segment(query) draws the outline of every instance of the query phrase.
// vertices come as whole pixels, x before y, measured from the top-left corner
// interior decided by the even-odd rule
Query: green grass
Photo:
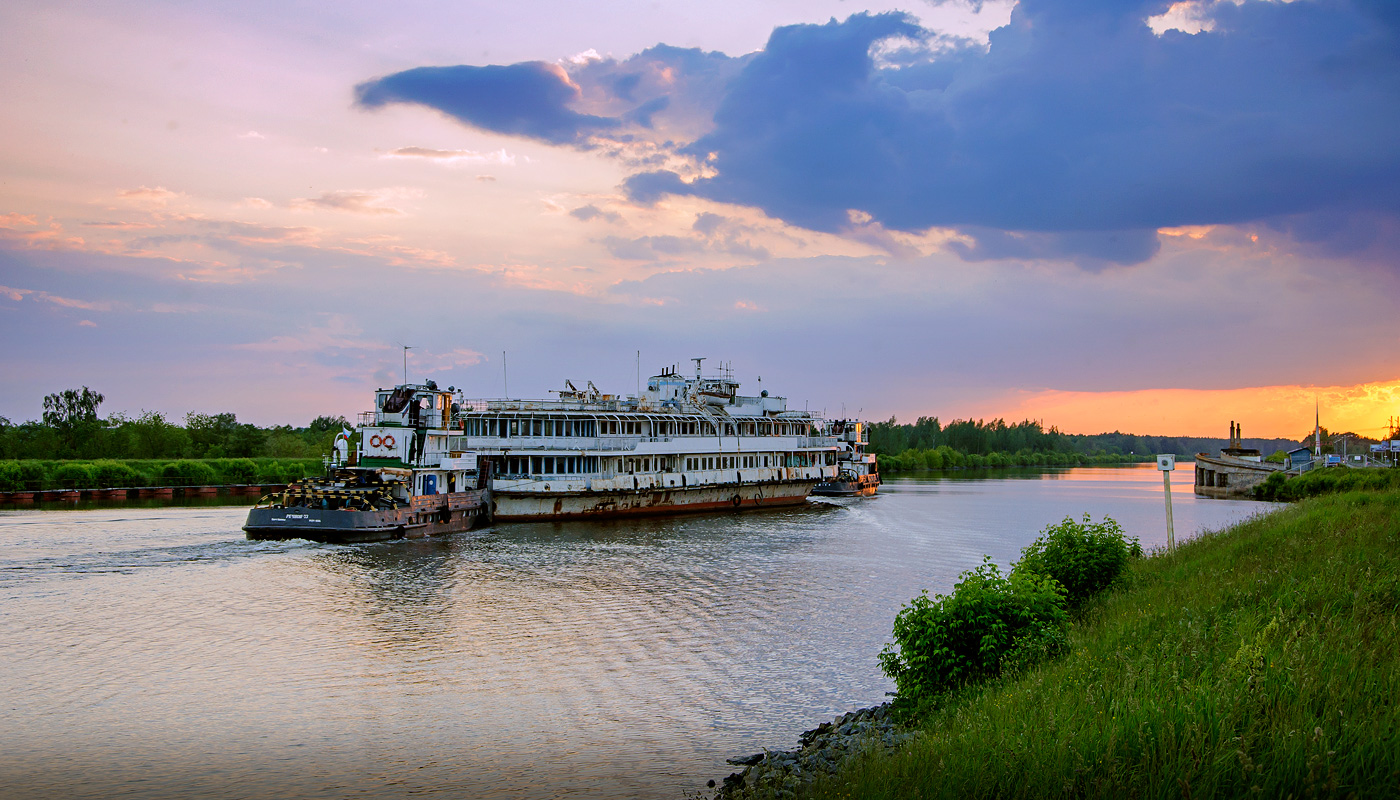
[[[1392,797],[1400,795],[1400,738],[1396,701],[1400,696],[1400,490],[1344,493],[1313,499],[1133,564],[1123,585],[1089,602],[1071,630],[1069,654],[1012,677],[956,693],[920,719],[924,737],[889,757],[871,755],[851,764],[839,778],[811,786],[810,797],[894,798],[1189,797]]]
[[[1255,489],[1257,499],[1288,501],[1347,491],[1374,491],[1386,489],[1400,489],[1400,468],[1363,468],[1329,467],[1315,469],[1293,477],[1287,477],[1281,472],[1272,473],[1265,482]]]

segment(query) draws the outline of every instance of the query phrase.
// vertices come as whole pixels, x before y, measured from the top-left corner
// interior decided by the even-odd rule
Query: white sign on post
[[[1167,534],[1168,550],[1174,550],[1174,529],[1171,500],[1170,475],[1174,467],[1175,458],[1174,454],[1158,454],[1157,459],[1157,468],[1163,473],[1166,508]]]

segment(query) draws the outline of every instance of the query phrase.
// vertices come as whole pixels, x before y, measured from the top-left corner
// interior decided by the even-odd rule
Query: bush
[[[169,463],[162,468],[160,475],[161,479],[166,485],[181,486],[204,486],[218,484],[218,478],[214,469],[205,462],[187,459]]]
[[[943,692],[977,680],[999,674],[1004,667],[1023,667],[1035,658],[1053,654],[1062,645],[1068,618],[1063,588],[1049,576],[1018,570],[1004,576],[988,558],[976,569],[963,573],[951,594],[930,599],[926,591],[901,610],[894,621],[893,641],[879,655],[881,667],[897,684],[896,703],[906,708],[924,705]]]
[[[17,462],[19,485],[16,490],[23,491],[37,490],[42,488],[47,484],[48,474],[43,464],[35,461],[24,460]]]
[[[91,464],[79,462],[71,462],[58,465],[49,476],[49,481],[55,488],[68,489],[87,489],[96,488],[96,481]]]
[[[248,484],[255,481],[258,467],[252,459],[218,459],[212,465],[219,474],[221,482],[227,484]]]
[[[146,476],[126,464],[112,459],[93,461],[92,468],[93,477],[98,488],[114,488],[139,486],[147,483]]]
[[[16,461],[0,461],[0,491],[8,492],[19,491],[22,487],[19,465]]]
[[[1058,524],[1047,526],[1037,540],[1023,550],[1021,559],[1013,571],[1039,574],[1054,579],[1065,589],[1067,600],[1071,608],[1077,607],[1094,594],[1108,587],[1124,572],[1130,559],[1142,556],[1142,549],[1136,538],[1126,538],[1120,524],[1108,517],[1095,524],[1086,513],[1079,523],[1068,517]]]

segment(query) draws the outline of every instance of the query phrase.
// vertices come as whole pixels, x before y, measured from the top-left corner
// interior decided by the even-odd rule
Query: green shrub
[[[48,479],[48,473],[43,464],[37,461],[24,460],[17,462],[19,485],[16,490],[24,491],[37,490],[47,485]]]
[[[96,488],[96,481],[91,464],[80,462],[71,462],[58,465],[49,476],[49,481],[55,488],[68,489],[87,489]]]
[[[1013,571],[1039,574],[1052,578],[1065,588],[1067,600],[1071,608],[1077,607],[1094,594],[1108,587],[1123,573],[1131,558],[1142,556],[1142,549],[1136,538],[1126,538],[1120,524],[1108,517],[1095,524],[1087,513],[1080,522],[1067,517],[1060,523],[1047,526],[1036,540],[1022,551],[1022,557]]]
[[[1053,654],[1063,642],[1068,618],[1063,588],[1049,576],[1023,571],[1003,575],[988,557],[978,568],[963,573],[951,593],[930,599],[926,591],[901,610],[894,621],[893,640],[879,655],[881,667],[897,684],[896,703],[906,708],[924,705],[943,692],[974,681],[999,674],[1004,667],[1022,667],[1035,657]]]
[[[22,486],[18,462],[6,460],[8,461],[0,461],[0,491],[9,492],[17,491],[21,490]]]
[[[184,486],[201,486],[218,484],[218,477],[214,469],[205,462],[186,459],[166,464],[161,471],[161,481],[167,485]]]
[[[282,469],[277,462],[270,460],[257,465],[254,482],[271,484],[285,482],[286,478]]]
[[[106,459],[93,462],[92,471],[94,480],[98,488],[117,488],[143,485],[147,483],[146,476],[126,464],[115,460]]]
[[[211,463],[219,475],[221,483],[230,484],[247,484],[255,481],[258,467],[252,459],[242,458],[244,459],[220,459]]]

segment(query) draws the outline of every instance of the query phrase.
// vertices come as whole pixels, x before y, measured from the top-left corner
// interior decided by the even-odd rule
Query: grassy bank
[[[1071,629],[1069,653],[1021,673],[951,694],[919,720],[924,736],[890,756],[872,756],[852,762],[838,777],[812,785],[811,797],[907,798],[1026,797],[1390,797],[1400,794],[1400,734],[1396,725],[1400,682],[1400,491],[1338,494],[1317,498],[1185,544],[1175,552],[1134,562],[1123,586],[1099,596],[1083,608]]]
[[[0,491],[32,491],[58,489],[118,488],[140,486],[190,486],[285,482],[322,472],[321,459],[241,458],[237,459],[123,460],[110,459],[92,460],[0,460]]]
[[[1264,483],[1255,488],[1255,496],[1261,500],[1284,501],[1295,501],[1310,497],[1349,491],[1377,491],[1389,489],[1400,489],[1400,469],[1390,468],[1365,468],[1329,467],[1310,471],[1298,476],[1288,477],[1280,472],[1272,473]]]

